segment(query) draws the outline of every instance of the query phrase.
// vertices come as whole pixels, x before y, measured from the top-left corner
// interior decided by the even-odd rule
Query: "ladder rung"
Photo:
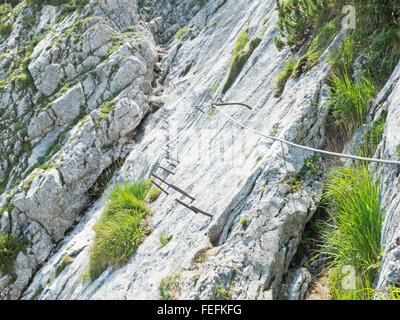
[[[151,181],[153,184],[163,192],[168,195],[170,194],[166,191],[159,185],[155,182],[153,181]]]

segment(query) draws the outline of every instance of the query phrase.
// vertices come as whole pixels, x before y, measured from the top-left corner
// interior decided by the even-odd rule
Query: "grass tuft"
[[[97,279],[108,267],[118,268],[125,264],[137,250],[143,239],[149,232],[148,228],[144,224],[145,218],[149,215],[149,210],[144,202],[148,189],[145,183],[136,182],[134,183],[127,183],[120,185],[116,185],[111,192],[108,199],[105,210],[100,219],[93,228],[96,234],[93,245],[90,251],[89,276],[93,280]]]
[[[380,182],[375,175],[371,174],[365,166],[346,168],[341,167],[334,169],[329,173],[326,186],[326,191],[323,197],[323,203],[327,204],[331,221],[326,223],[322,224],[323,234],[323,242],[320,246],[318,256],[328,263],[327,270],[332,270],[330,281],[331,292],[335,299],[359,298],[363,299],[370,298],[368,291],[377,273],[379,265],[381,250],[380,245],[381,231],[383,218],[380,206],[381,199]],[[347,275],[344,271],[348,265],[355,269],[355,287],[347,289],[343,287],[343,279]]]
[[[236,41],[232,59],[230,66],[230,69],[228,77],[222,89],[222,93],[225,93],[231,86],[254,51],[260,43],[262,39],[258,37],[254,38],[249,42],[248,29],[247,27],[244,31],[242,31]],[[244,50],[248,42],[249,46],[248,50]]]
[[[180,278],[180,274],[178,273],[173,275],[162,279],[159,286],[159,291],[161,300],[174,300],[178,299],[181,289]]]
[[[336,121],[336,124],[342,126],[347,134],[350,135],[354,132],[354,130],[364,122],[370,106],[370,101],[377,92],[370,77],[364,76],[359,80],[351,80],[346,72],[342,77],[333,75],[331,79],[331,95],[328,107],[332,110],[332,114]]]

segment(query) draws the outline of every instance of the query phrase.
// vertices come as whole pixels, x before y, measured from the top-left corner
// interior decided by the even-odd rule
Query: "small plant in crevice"
[[[120,160],[115,161],[112,165],[105,169],[96,181],[94,185],[88,190],[88,194],[95,200],[103,194],[112,178],[117,170],[121,167],[122,163],[122,159],[118,159]],[[110,147],[106,145],[102,147],[104,148],[102,149]],[[114,145],[113,143],[112,146]]]
[[[291,78],[297,64],[297,60],[293,58],[290,58],[286,63],[283,71],[279,73],[278,77],[276,81],[276,87],[274,96],[276,97],[280,97],[288,80]]]
[[[9,275],[13,273],[14,263],[20,251],[25,251],[28,245],[29,241],[26,239],[22,239],[17,236],[13,234],[8,234],[4,235],[0,234],[0,271],[4,274],[9,274]]]
[[[242,228],[246,229],[248,225],[248,221],[249,217],[247,216],[246,216],[240,221],[240,226],[241,224]]]
[[[161,232],[159,237],[160,243],[160,248],[163,248],[165,246],[172,240],[173,236],[174,235],[170,235],[168,236],[163,233],[165,232]]]
[[[41,284],[35,291],[31,298],[29,299],[32,300],[36,300],[36,299],[43,291],[44,289]]]
[[[58,267],[57,267],[55,275],[57,277],[62,273],[67,266],[73,262],[73,260],[69,255],[65,256]]]
[[[216,290],[216,297],[223,300],[231,300],[232,298],[232,294],[231,290],[227,290],[224,285],[223,282],[220,282],[220,283]]]
[[[193,259],[194,264],[201,264],[205,262],[207,260],[208,256],[206,251],[202,251],[200,252],[195,256],[194,261]]]
[[[159,288],[160,299],[163,300],[174,300],[178,299],[181,289],[180,277],[181,277],[180,273],[175,273],[177,274],[163,278],[160,283]]]
[[[317,154],[314,155],[304,160],[304,164],[300,171],[298,172],[293,173],[289,174],[289,175],[286,180],[283,181],[283,183],[289,185],[291,188],[291,193],[295,193],[300,191],[305,180],[306,179],[311,175],[312,176],[317,176],[319,172],[318,161],[319,163],[320,156]]]
[[[378,146],[382,140],[383,135],[386,122],[387,113],[383,113],[377,121],[373,122],[367,132],[364,134],[363,141],[359,148],[357,148],[357,151],[360,156],[367,157],[372,157],[374,154]]]
[[[184,27],[180,29],[179,29],[176,34],[176,38],[179,39],[188,31],[188,27]]]
[[[187,62],[185,67],[181,74],[183,76],[187,75],[195,64],[196,64],[196,60],[192,60],[188,62]]]
[[[154,188],[150,189],[150,190],[148,194],[148,201],[151,203],[155,202],[161,194],[163,192],[159,189],[157,188]]]

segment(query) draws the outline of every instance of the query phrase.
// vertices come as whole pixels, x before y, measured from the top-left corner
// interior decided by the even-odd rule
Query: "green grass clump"
[[[364,141],[358,149],[358,154],[364,157],[372,157],[374,154],[379,144],[382,140],[383,135],[386,122],[386,118],[387,116],[385,112],[376,122],[373,122],[368,130],[364,135]]]
[[[322,255],[323,259],[328,263],[327,270],[331,270],[330,283],[331,293],[335,299],[353,299],[357,298],[362,299],[372,298],[369,290],[378,270],[381,252],[380,241],[383,218],[380,205],[381,199],[380,182],[375,175],[371,174],[365,166],[347,168],[339,167],[329,173],[326,185],[326,191],[323,197],[323,201],[328,207],[328,212],[332,221],[322,224],[323,236],[323,242],[320,246],[318,256]],[[347,289],[342,286],[343,277],[347,275],[343,271],[346,266],[352,266],[355,271],[355,281],[356,287],[352,289]]]
[[[73,259],[69,256],[68,255],[64,257],[60,264],[57,268],[56,271],[55,276],[58,277],[67,266],[73,262]]]
[[[188,27],[185,27],[181,28],[181,29],[177,31],[176,36],[177,39],[179,39],[188,31]]]
[[[162,191],[160,189],[156,188],[152,188],[149,192],[148,196],[149,200],[150,204],[151,203],[157,200],[159,196],[160,196]]]
[[[247,228],[248,224],[248,221],[249,217],[247,216],[245,216],[240,222],[241,225],[244,229]]]
[[[173,275],[162,279],[159,286],[159,291],[161,300],[174,300],[178,299],[181,289],[180,278],[180,274],[178,273]]]
[[[231,300],[232,296],[232,293],[228,290],[227,290],[222,282],[221,282],[218,287],[216,291],[216,294],[217,298],[225,300]]]
[[[306,47],[307,49],[306,53],[302,55],[299,59],[293,74],[294,77],[298,77],[309,70],[319,62],[319,58],[328,46],[333,40],[339,30],[339,25],[337,21],[333,21],[323,25],[316,33],[313,38]]]
[[[336,121],[336,124],[342,126],[349,135],[360,125],[364,122],[369,109],[369,103],[371,99],[377,92],[370,77],[364,76],[358,80],[351,80],[345,72],[342,78],[333,74],[331,81],[331,95],[328,107],[332,110],[332,114]]]
[[[183,71],[182,70],[182,74],[183,76],[187,75],[192,68],[196,63],[196,60],[191,60],[193,61],[189,61],[186,65]]]
[[[149,215],[149,210],[144,202],[148,189],[145,183],[139,182],[135,182],[115,186],[109,195],[105,210],[100,219],[93,228],[96,234],[93,245],[90,251],[89,276],[93,280],[97,279],[108,267],[118,268],[125,264],[137,250],[143,239],[149,232],[148,228],[144,224],[145,218]]]
[[[5,274],[12,274],[13,270],[14,263],[20,251],[25,251],[29,242],[25,239],[21,239],[17,236],[13,234],[9,234],[5,235],[0,234],[0,271]]]
[[[275,97],[279,97],[282,93],[287,82],[292,76],[293,73],[296,68],[297,62],[298,64],[297,60],[292,58],[285,65],[284,70],[280,73],[279,73],[276,84]]]
[[[249,42],[248,27],[245,30],[241,32],[236,41],[233,53],[232,61],[231,61],[229,74],[225,84],[222,89],[222,93],[225,93],[232,85],[236,78],[240,73],[242,69],[254,51],[260,43],[262,39],[258,37],[253,39]],[[249,46],[248,50],[244,50],[244,49],[248,42]]]
[[[279,37],[275,37],[274,39],[274,43],[276,47],[279,51],[283,49],[285,45],[285,44]]]
[[[29,299],[32,300],[36,300],[36,299],[43,291],[44,289],[41,284],[35,291],[31,298]]]
[[[164,247],[165,246],[172,240],[173,236],[173,235],[168,236],[166,235],[162,232],[161,233],[159,239],[161,244],[160,248]]]

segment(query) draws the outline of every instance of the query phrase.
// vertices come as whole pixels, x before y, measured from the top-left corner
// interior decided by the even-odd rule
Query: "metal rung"
[[[175,190],[179,192],[193,201],[195,201],[195,198],[191,196],[187,193],[181,189],[171,184],[170,183],[170,187]]]
[[[163,192],[168,195],[170,194],[166,191],[159,185],[155,182],[153,181],[151,181],[153,184]]]
[[[174,175],[176,174],[171,171],[161,166],[159,166],[157,167],[173,175]]]
[[[157,179],[163,182],[164,183],[169,187],[177,191],[187,197],[193,201],[195,201],[195,198],[191,196],[187,193],[181,189],[176,186],[169,183],[156,175],[152,173],[151,175]]]
[[[167,150],[163,148],[162,150],[169,156],[169,160],[173,160],[175,162],[179,164],[180,162],[176,159],[170,156],[170,154],[169,150]]]
[[[153,173],[151,175],[157,179],[161,181],[169,186],[170,186],[169,183],[164,180]]]
[[[199,110],[200,112],[205,113],[200,107],[196,106],[195,109]]]
[[[243,103],[217,103],[214,105],[219,106],[225,106],[236,105],[240,105],[245,107],[251,110],[253,109],[249,106]]]
[[[197,214],[199,213],[206,216],[210,217],[212,220],[213,216],[193,206],[190,206],[186,204],[178,199],[175,199],[175,201],[192,211]]]
[[[173,166],[171,167],[177,168],[177,164],[176,166],[175,164],[168,161],[168,165]]]
[[[196,211],[201,214],[208,216],[212,219],[213,217],[212,215],[207,213],[196,207],[192,206],[191,206],[194,211]]]
[[[196,213],[197,215],[198,211],[197,213],[196,211],[192,209],[192,207],[186,204],[178,199],[175,199],[175,201],[184,206],[190,210]]]

